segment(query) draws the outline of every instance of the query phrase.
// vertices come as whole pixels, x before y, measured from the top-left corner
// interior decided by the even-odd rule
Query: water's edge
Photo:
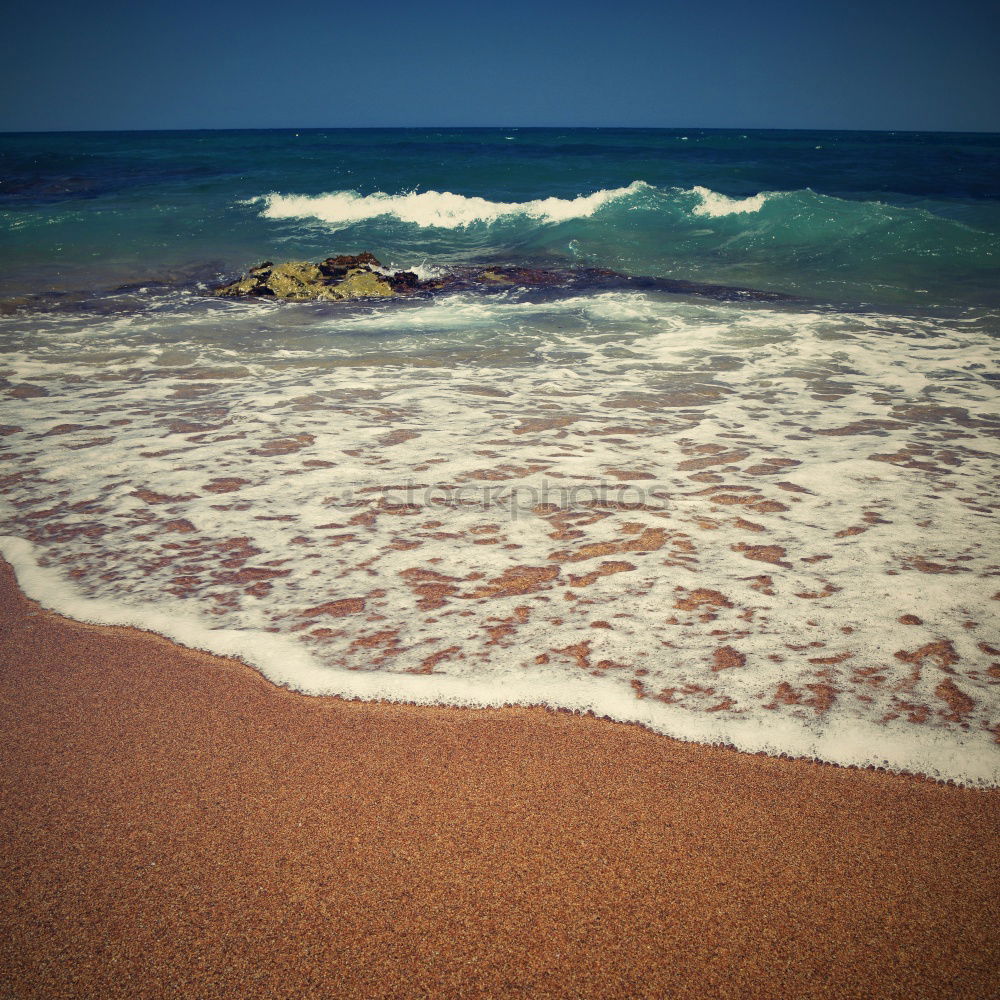
[[[184,647],[239,660],[276,685],[305,694],[355,700],[467,708],[542,707],[592,715],[614,722],[638,724],[661,735],[687,742],[729,746],[742,752],[808,759],[843,766],[861,766],[838,749],[827,735],[818,735],[793,718],[783,718],[767,728],[746,719],[717,720],[708,734],[704,722],[666,704],[640,703],[589,677],[569,691],[557,681],[517,678],[517,693],[512,696],[498,677],[476,681],[461,677],[368,673],[321,665],[292,639],[231,629],[210,629],[151,607],[132,608],[114,601],[84,597],[35,560],[31,544],[15,536],[0,536],[0,555],[12,568],[21,592],[47,609],[84,624],[125,627],[158,634]],[[969,738],[946,753],[901,730],[854,721],[849,734],[839,727],[835,743],[879,743],[885,756],[879,769],[982,789],[1000,788],[1000,766],[987,740]]]

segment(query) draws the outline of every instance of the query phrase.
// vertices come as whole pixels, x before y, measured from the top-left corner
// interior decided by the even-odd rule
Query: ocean
[[[635,722],[677,738],[922,774],[973,786],[1000,785],[1000,581],[996,340],[1000,326],[1000,136],[959,134],[513,128],[0,134],[0,548],[29,596],[79,620],[135,625],[248,662],[274,681],[311,694],[459,705],[540,704]],[[311,260],[368,250],[390,270],[412,269],[425,279],[465,265],[506,264],[577,274],[592,269],[773,294],[666,290],[661,284],[502,286],[383,301],[303,302],[214,298],[209,291],[263,260]]]

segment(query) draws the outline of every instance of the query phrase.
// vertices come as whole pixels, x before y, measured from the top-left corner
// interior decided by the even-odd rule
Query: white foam
[[[117,600],[86,598],[55,572],[37,564],[31,544],[14,536],[0,536],[0,554],[12,565],[23,593],[43,606],[80,622],[135,628],[157,633],[188,647],[242,660],[273,682],[310,695],[331,695],[351,699],[478,708],[538,706],[588,713],[617,722],[636,723],[667,736],[691,742],[730,745],[741,751],[817,759],[844,765],[875,766],[895,771],[920,773],[976,787],[1000,786],[997,758],[984,740],[969,739],[956,745],[941,735],[935,740],[858,720],[826,732],[794,718],[766,720],[697,715],[661,702],[637,701],[630,692],[592,677],[579,678],[570,688],[558,677],[531,677],[514,670],[487,677],[359,672],[321,664],[305,647],[286,637],[256,631],[210,628],[175,607],[129,606]]]
[[[742,199],[731,198],[702,186],[696,186],[689,191],[699,197],[700,201],[691,211],[697,215],[711,217],[721,217],[736,214],[757,213],[773,195],[764,192]]]
[[[424,260],[419,263],[402,265],[398,267],[384,267],[380,269],[385,274],[390,275],[401,269],[414,273],[421,282],[427,281],[447,275],[447,269],[439,265],[431,264]]]
[[[3,360],[6,379],[46,385],[51,394],[28,402],[0,397],[1,450],[16,473],[0,506],[13,560],[33,595],[69,615],[154,629],[189,644],[244,658],[275,680],[313,693],[461,704],[536,703],[592,711],[686,738],[926,773],[975,785],[996,783],[999,753],[990,740],[1000,689],[988,672],[995,557],[989,548],[996,392],[981,376],[992,342],[976,325],[678,300],[616,291],[538,304],[503,295],[461,295],[387,308],[235,307],[214,301],[159,321],[52,317]],[[537,501],[540,490],[593,487],[623,468],[647,476],[619,484],[656,492],[646,509],[579,507],[564,525]],[[560,568],[559,576],[527,594],[481,595],[483,583],[519,566]],[[959,658],[950,672],[928,660],[920,677],[894,654],[947,638]],[[707,617],[676,602],[695,586],[719,589],[731,602]],[[414,570],[439,572],[454,585],[439,606],[425,607]],[[938,689],[949,676],[974,705],[954,720]],[[365,598],[364,610],[340,618],[305,610],[342,598]],[[770,513],[718,500],[714,490],[784,502]],[[783,546],[781,565],[746,558],[743,542]],[[713,654],[725,644],[747,656],[745,668],[713,670]],[[725,458],[715,480],[690,475],[720,449],[742,453]],[[668,533],[648,551],[620,547],[643,530]],[[579,581],[608,558],[632,564],[614,575]],[[813,708],[810,691],[826,683],[837,690],[834,704]],[[754,468],[767,455],[799,462],[777,473]],[[409,481],[430,487],[406,508],[398,492]],[[459,491],[489,487],[498,493],[464,506]],[[212,368],[185,378],[180,351]],[[616,547],[607,556],[562,552],[606,542]],[[228,475],[246,480],[231,492],[215,490],[212,481]],[[274,570],[267,594],[247,585]],[[918,558],[945,565],[936,574],[913,563]],[[774,701],[783,684],[800,700]],[[566,650],[586,641],[585,663]],[[154,343],[168,357],[149,368]],[[925,625],[899,623],[916,612]]]
[[[476,224],[490,224],[513,217],[527,217],[547,223],[556,223],[591,216],[610,203],[648,189],[643,181],[635,181],[627,187],[601,190],[569,199],[553,197],[522,202],[495,202],[480,197],[433,191],[392,194],[377,192],[369,195],[343,190],[313,196],[271,193],[249,200],[248,204],[264,204],[261,215],[273,219],[314,219],[336,230],[364,220],[388,216],[419,226],[452,229],[467,227]]]

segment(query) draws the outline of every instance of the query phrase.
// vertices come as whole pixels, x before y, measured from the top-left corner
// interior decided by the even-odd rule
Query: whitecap
[[[703,216],[718,217],[736,214],[744,214],[758,212],[770,197],[769,193],[764,192],[742,199],[731,198],[702,186],[696,186],[689,191],[698,196],[701,202],[692,209],[694,214]]]
[[[250,200],[243,204],[263,204],[261,215],[266,218],[316,220],[336,229],[369,219],[388,216],[419,226],[452,229],[466,227],[477,223],[492,224],[502,219],[519,216],[532,218],[549,224],[591,216],[608,204],[649,189],[644,181],[636,181],[626,187],[602,190],[568,199],[552,197],[522,202],[496,202],[481,197],[434,191],[389,194],[384,192],[363,195],[355,191],[338,191],[317,195],[300,195],[272,192]]]

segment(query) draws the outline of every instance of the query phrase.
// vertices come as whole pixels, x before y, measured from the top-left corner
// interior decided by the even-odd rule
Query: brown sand
[[[539,710],[469,711],[351,703],[303,697],[277,689],[241,664],[191,652],[146,633],[73,624],[24,600],[5,567],[0,575],[0,656],[3,701],[1,995],[17,997],[488,997],[981,998],[997,996],[1000,794],[940,786],[925,780],[687,745],[633,727]]]

